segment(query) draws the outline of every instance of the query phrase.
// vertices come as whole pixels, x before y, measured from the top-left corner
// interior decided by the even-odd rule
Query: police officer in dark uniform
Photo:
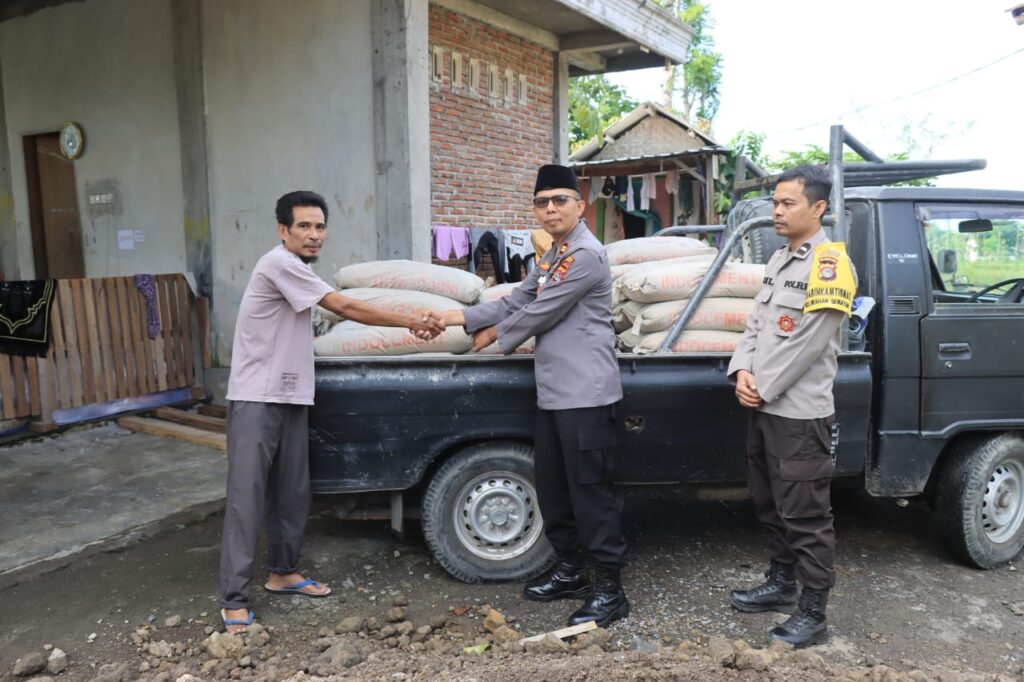
[[[535,480],[547,538],[555,549],[557,561],[551,571],[524,586],[524,597],[538,601],[585,597],[585,604],[568,618],[570,626],[592,620],[602,627],[628,616],[630,608],[619,577],[626,548],[610,476],[616,443],[615,406],[622,396],[611,314],[611,280],[609,264],[603,245],[593,236],[581,218],[585,208],[573,171],[561,165],[543,165],[538,171],[533,202],[534,214],[543,229],[553,238],[553,245],[523,283],[505,298],[466,309],[440,314],[446,324],[462,325],[473,334],[473,350],[481,350],[496,340],[502,352],[509,355],[528,338],[536,336],[535,369],[538,397],[535,437]]]
[[[747,442],[748,480],[758,520],[768,530],[770,563],[764,584],[730,593],[733,607],[744,612],[779,611],[793,615],[769,631],[769,637],[804,647],[827,639],[826,606],[830,589],[835,583],[834,564],[835,544],[830,499],[830,480],[834,469],[831,448],[834,407],[832,387],[837,368],[837,356],[856,287],[856,275],[842,243],[830,242],[820,223],[832,185],[827,172],[816,166],[801,166],[782,173],[775,189],[773,217],[776,233],[787,238],[790,244],[776,251],[767,264],[763,287],[728,368],[740,404],[752,409]],[[804,586],[798,597],[797,578]]]

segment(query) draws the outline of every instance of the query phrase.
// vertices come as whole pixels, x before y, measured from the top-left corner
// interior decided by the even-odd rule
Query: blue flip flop
[[[302,588],[309,586],[323,587],[320,583],[311,579],[306,579],[284,588],[272,588],[267,585],[264,585],[265,590],[271,593],[278,594],[296,594],[302,596],[313,598],[322,598],[330,595],[333,591],[328,587],[326,592],[320,593],[311,593],[302,591]]]
[[[238,625],[243,625],[247,627],[252,625],[254,617],[254,611],[250,610],[247,610],[247,619],[228,619],[226,613],[227,609],[221,609],[222,620],[226,628],[229,626]]]

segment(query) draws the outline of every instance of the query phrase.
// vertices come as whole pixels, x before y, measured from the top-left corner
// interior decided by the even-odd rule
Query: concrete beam
[[[562,35],[560,39],[560,50],[565,51],[583,50],[604,51],[633,47],[636,43],[629,41],[624,41],[622,35],[614,31],[603,30],[585,31]]]
[[[666,11],[649,3],[626,0],[606,0],[600,3],[589,0],[554,0],[560,4],[625,37],[676,63],[685,62],[686,52],[694,31]]]
[[[594,73],[603,73],[606,69],[606,59],[601,55],[593,52],[585,51],[572,51],[570,52],[564,52],[570,64],[578,68]]]
[[[410,259],[430,262],[430,214],[429,86],[428,79],[428,0],[373,0],[371,15],[373,58],[374,147],[376,168],[376,204],[377,258],[382,259]]]
[[[2,69],[0,67],[0,278],[11,280],[24,279],[19,266],[17,224],[15,220],[13,194],[11,178],[11,158],[8,140],[3,86]]]
[[[540,45],[552,51],[556,51],[560,49],[558,36],[553,33],[470,0],[429,0],[434,4],[490,25],[496,28]]]
[[[201,29],[201,0],[175,0],[171,5],[174,62],[180,141],[182,184],[184,204],[183,228],[185,235],[186,267],[194,276],[198,295],[212,299],[213,275],[210,217],[211,213],[208,168],[206,110]]]

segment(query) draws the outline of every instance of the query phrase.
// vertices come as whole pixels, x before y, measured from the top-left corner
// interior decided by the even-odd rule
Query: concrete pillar
[[[552,157],[554,163],[567,164],[569,155],[569,127],[568,118],[569,96],[569,63],[568,56],[562,52],[554,52],[554,71],[552,104],[553,108],[553,131],[552,140],[553,144]]]
[[[0,67],[0,274],[4,279],[13,280],[24,278],[19,267],[17,226],[14,214],[14,204],[11,177],[11,157],[7,132],[2,72]]]
[[[374,142],[376,169],[376,202],[377,254],[379,259],[409,259],[430,262],[430,224],[431,220],[428,61],[428,0],[373,0],[371,17],[373,53]]]
[[[170,0],[172,17],[175,73],[180,138],[182,183],[184,204],[183,228],[185,233],[186,267],[194,275],[198,295],[212,298],[212,270],[209,185],[202,42],[201,37],[201,0]]]

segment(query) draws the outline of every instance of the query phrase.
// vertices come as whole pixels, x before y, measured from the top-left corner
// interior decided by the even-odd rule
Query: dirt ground
[[[254,589],[257,620],[268,629],[241,640],[210,634],[220,627],[215,595],[220,519],[218,515],[117,551],[82,558],[57,571],[0,578],[0,679],[32,679],[12,676],[18,659],[49,655],[46,644],[66,651],[67,665],[56,680],[213,679],[311,680],[326,677],[375,680],[806,679],[935,680],[1024,679],[1024,592],[1016,565],[983,572],[954,563],[944,549],[923,502],[900,508],[893,502],[847,493],[835,497],[839,579],[829,609],[831,636],[828,644],[797,653],[766,649],[766,631],[783,616],[738,614],[727,607],[728,590],[758,582],[765,561],[763,544],[748,502],[688,502],[669,495],[630,497],[625,513],[630,562],[623,579],[634,610],[630,619],[611,627],[608,637],[587,635],[564,650],[552,641],[520,652],[507,629],[493,635],[483,628],[489,607],[508,618],[507,626],[529,636],[560,628],[575,603],[539,604],[523,601],[515,584],[469,586],[451,579],[431,559],[413,522],[404,541],[394,539],[383,523],[338,521],[330,515],[329,500],[319,499],[307,539],[303,570],[334,587],[336,596],[321,600],[273,596]],[[467,653],[463,647],[487,643],[481,654]]]

